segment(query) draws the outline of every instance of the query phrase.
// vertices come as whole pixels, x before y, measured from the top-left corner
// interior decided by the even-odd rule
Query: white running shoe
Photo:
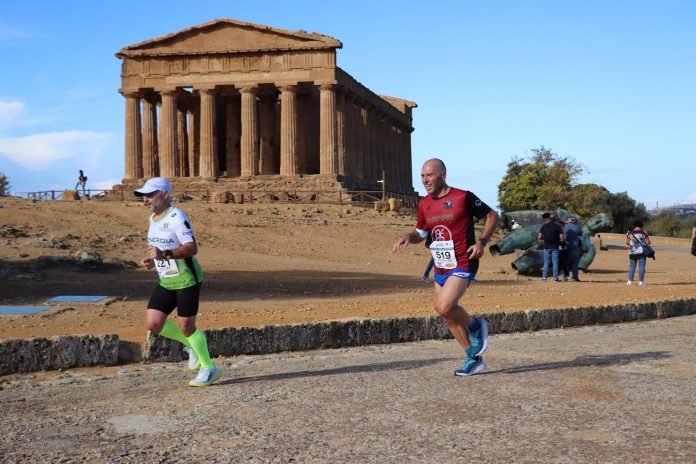
[[[185,350],[188,354],[188,369],[191,370],[195,370],[200,368],[201,364],[199,359],[195,352],[192,348],[184,346],[184,352]]]
[[[644,281],[639,281],[639,286],[643,286],[645,285]]]
[[[630,280],[628,280],[626,284],[629,286],[632,285],[632,281]]]
[[[201,367],[198,374],[194,379],[189,382],[189,386],[199,387],[203,387],[208,386],[215,382],[221,377],[221,371],[215,367],[211,369],[209,368]]]

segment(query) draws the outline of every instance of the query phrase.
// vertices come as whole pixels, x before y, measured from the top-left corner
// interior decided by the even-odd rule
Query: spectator
[[[583,235],[582,229],[575,218],[571,217],[566,221],[566,225],[563,229],[563,233],[567,247],[568,259],[573,281],[579,282],[579,263],[582,252],[580,246],[580,239]]]
[[[564,239],[562,230],[556,222],[555,214],[547,212],[541,216],[547,221],[541,228],[538,234],[538,239],[544,241],[544,263],[543,268],[542,281],[545,282],[547,278],[549,265],[552,264],[552,269],[554,281],[559,282],[558,273],[559,243]]]
[[[561,273],[563,274],[563,281],[568,281],[570,270],[570,265],[568,249],[567,245],[566,240],[559,241],[559,257],[558,261],[559,271],[559,278]],[[565,238],[565,230],[564,232],[565,222],[559,219],[557,223],[562,230]]]
[[[643,248],[644,245],[650,245],[650,239],[647,233],[643,229],[643,221],[639,220],[635,220],[633,224],[633,228],[626,233],[626,243],[629,247],[629,272],[627,285],[632,285],[636,266],[637,263],[639,267],[639,286],[645,286],[644,282],[646,259]]]

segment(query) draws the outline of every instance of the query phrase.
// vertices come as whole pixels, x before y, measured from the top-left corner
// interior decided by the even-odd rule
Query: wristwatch
[[[173,254],[172,250],[168,249],[162,252],[163,259],[169,260],[173,258]]]
[[[489,241],[489,239],[481,237],[480,239],[479,237],[479,241],[485,246]]]

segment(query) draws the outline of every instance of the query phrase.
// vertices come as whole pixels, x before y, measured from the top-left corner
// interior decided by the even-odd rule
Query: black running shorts
[[[191,317],[196,316],[198,311],[201,282],[196,285],[182,289],[174,290],[169,290],[159,285],[157,285],[148,303],[148,309],[156,309],[169,315],[177,307],[177,315],[181,317]]]

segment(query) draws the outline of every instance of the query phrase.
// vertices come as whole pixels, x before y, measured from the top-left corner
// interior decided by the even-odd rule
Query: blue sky
[[[613,192],[625,192],[649,208],[696,201],[696,2],[690,1],[458,1],[316,1],[278,2],[124,0],[117,2],[3,0],[0,4],[0,170],[9,177],[13,193],[74,187],[79,168],[87,172],[90,188],[109,188],[123,177],[124,100],[120,93],[120,61],[113,54],[125,46],[218,18],[231,18],[287,29],[322,33],[343,41],[336,63],[375,92],[415,101],[413,147],[414,188],[423,193],[418,175],[423,161],[436,155],[447,163],[449,184],[471,190],[492,206],[497,204],[497,187],[512,157],[530,157],[532,148],[544,146],[583,165],[586,171],[579,181],[599,183]]]

